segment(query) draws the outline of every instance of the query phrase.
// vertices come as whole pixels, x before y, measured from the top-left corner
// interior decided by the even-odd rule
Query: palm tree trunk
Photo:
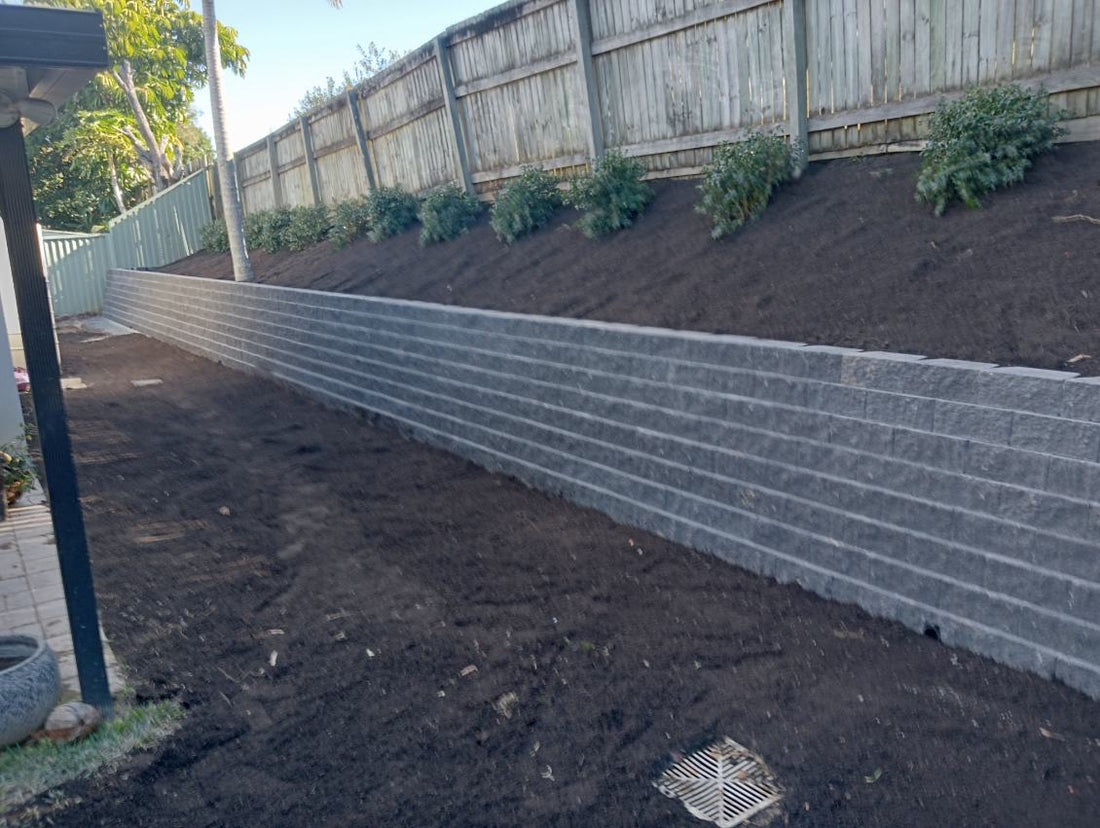
[[[222,70],[215,12],[213,0],[202,0],[203,24],[213,127],[223,209],[234,272],[235,281],[252,281],[253,274],[243,233],[242,213],[232,156],[227,133],[227,120],[222,91]]]

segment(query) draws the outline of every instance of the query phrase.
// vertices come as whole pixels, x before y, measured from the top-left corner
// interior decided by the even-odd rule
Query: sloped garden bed
[[[485,218],[458,240],[423,248],[415,229],[377,244],[362,239],[339,251],[326,241],[300,252],[252,253],[259,282],[489,308],[903,352],[1100,375],[1100,226],[1078,217],[1100,218],[1100,143],[1063,145],[1037,161],[1023,184],[991,194],[980,211],[954,206],[938,219],[913,197],[918,155],[896,155],[813,164],[800,181],[783,186],[761,219],[717,242],[710,238],[708,219],[692,210],[700,197],[695,181],[656,182],[656,199],[634,227],[602,240],[590,241],[570,226],[577,214],[563,209],[549,226],[507,247],[498,241]],[[230,277],[231,268],[227,254],[200,253],[161,269],[195,276]]]

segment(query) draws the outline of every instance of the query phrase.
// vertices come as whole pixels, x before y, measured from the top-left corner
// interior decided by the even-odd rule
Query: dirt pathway
[[[175,696],[188,708],[184,727],[167,745],[110,777],[70,788],[81,801],[56,822],[76,826],[701,826],[649,785],[662,761],[705,737],[727,734],[763,753],[787,791],[777,823],[803,826],[1008,825],[1088,826],[1100,810],[1100,705],[1062,686],[1002,667],[790,586],[775,584],[486,472],[350,414],[331,411],[272,383],[251,378],[135,335],[92,342],[70,335],[62,340],[65,366],[89,386],[67,395],[106,630],[144,698]],[[130,379],[159,378],[164,384],[135,389]]]

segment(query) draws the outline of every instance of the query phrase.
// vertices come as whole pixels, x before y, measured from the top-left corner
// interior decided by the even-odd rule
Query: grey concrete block
[[[1013,418],[1012,413],[1003,410],[941,400],[937,400],[934,407],[933,430],[937,433],[954,437],[1007,446],[1010,440]]]
[[[1063,388],[1064,405],[1061,414],[1069,418],[1100,423],[1100,377],[1081,377],[1066,382]]]
[[[1036,533],[1020,525],[991,519],[987,516],[963,510],[959,510],[956,514],[954,529],[954,539],[961,544],[975,548],[986,549],[1006,556],[1028,561],[1032,560],[1036,546]]]
[[[959,361],[929,360],[917,355],[875,352],[844,358],[842,373],[844,383],[870,389],[959,401],[971,401],[975,399],[979,376],[995,366],[982,363],[967,363]]]
[[[865,414],[866,419],[876,422],[929,432],[933,430],[933,417],[937,401],[930,398],[885,392],[867,391]]]
[[[1097,550],[1100,555],[1100,536],[1093,535],[1090,525],[1091,504],[1086,501],[1071,499],[1032,490],[1006,487],[1000,493],[999,513],[1008,519],[1056,535],[1081,539],[1096,539]]]
[[[807,386],[806,405],[812,410],[856,418],[863,418],[865,414],[867,393],[865,389],[825,383],[812,383]]]
[[[1033,489],[1043,489],[1050,459],[1049,455],[975,442],[971,442],[967,449],[965,467],[965,473]]]
[[[1051,676],[1071,687],[1075,688],[1095,699],[1100,697],[1100,669],[1091,661],[1059,657],[1054,660]]]
[[[763,373],[758,373],[752,392],[754,396],[760,399],[783,404],[800,407],[806,407],[808,398],[807,391],[807,382],[801,379]]]
[[[1050,492],[1090,501],[1100,502],[1100,464],[1053,457],[1049,459],[1045,485],[1045,489]]]
[[[934,468],[954,472],[963,472],[966,468],[968,441],[961,439],[899,428],[894,430],[891,453],[896,458]]]
[[[976,402],[985,405],[1015,410],[1024,410],[1042,414],[1061,415],[1064,404],[1064,389],[1067,381],[1078,375],[1074,373],[1019,367],[1005,367],[978,374]]]
[[[1026,557],[1036,565],[1062,572],[1093,582],[1100,583],[1100,557],[1097,553],[1097,543],[1094,538],[1078,540],[1047,534],[1036,534]]]
[[[886,455],[891,453],[894,434],[894,429],[888,426],[863,420],[837,417],[829,420],[827,439],[830,443],[875,454]]]
[[[1034,451],[1093,462],[1100,461],[1100,423],[1089,423],[1027,413],[1015,412],[1012,418],[1010,445]]]

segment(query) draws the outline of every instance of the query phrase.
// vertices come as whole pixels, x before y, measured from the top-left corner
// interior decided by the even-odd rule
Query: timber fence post
[[[313,204],[318,205],[322,204],[320,185],[309,126],[308,114],[299,119],[303,143],[303,150],[309,174],[313,198]]]
[[[376,183],[371,161],[366,135],[358,103],[358,96],[354,88],[347,91],[346,99],[365,171],[369,187],[372,191],[376,187]]]
[[[470,173],[470,169],[462,127],[447,50],[443,36],[435,39],[435,54],[442,87],[445,106],[451,123],[451,134],[453,138],[453,148],[457,161],[456,171],[464,189],[470,193],[474,192]]]
[[[587,114],[589,153],[591,158],[601,158],[605,150],[602,119],[599,109],[598,91],[596,87],[591,50],[592,36],[589,0],[572,0],[573,12],[573,33],[577,55],[578,89]]]
[[[790,141],[799,153],[795,174],[796,178],[800,176],[808,161],[809,149],[808,132],[807,73],[807,50],[805,0],[783,0],[783,31],[786,78],[788,129]]]
[[[279,208],[283,206],[283,197],[279,172],[279,164],[276,143],[273,135],[269,134],[266,140],[273,196],[273,203],[275,208]]]

